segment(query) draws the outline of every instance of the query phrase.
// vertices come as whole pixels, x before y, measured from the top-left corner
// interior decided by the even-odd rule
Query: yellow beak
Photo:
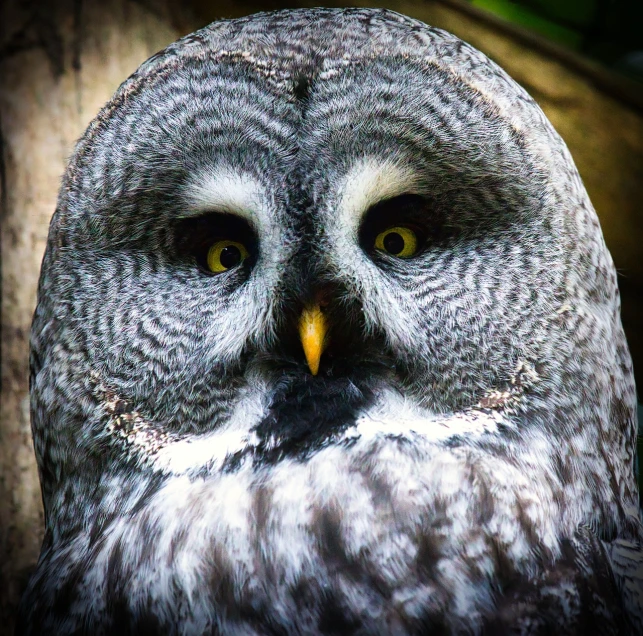
[[[327,323],[326,318],[322,312],[318,303],[305,308],[302,312],[299,322],[299,333],[307,362],[313,376],[317,375],[321,356],[325,346],[325,341],[327,330]]]

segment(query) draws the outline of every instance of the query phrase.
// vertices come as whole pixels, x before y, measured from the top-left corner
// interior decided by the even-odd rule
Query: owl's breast
[[[203,633],[217,624],[224,633],[265,633],[268,625],[280,625],[285,631],[338,629],[367,633],[418,633],[425,625],[441,625],[450,630],[483,628],[494,614],[499,590],[518,581],[529,582],[566,557],[565,537],[574,537],[574,522],[559,515],[555,482],[510,458],[494,457],[468,446],[439,443],[412,431],[384,435],[372,429],[369,436],[359,425],[347,428],[343,439],[320,447],[304,459],[293,456],[265,462],[242,461],[215,474],[169,475],[134,490],[126,511],[101,529],[55,550],[42,582],[59,590],[71,587],[79,610],[102,621],[128,620],[133,624],[152,615],[166,633]],[[118,610],[127,618],[110,616]]]

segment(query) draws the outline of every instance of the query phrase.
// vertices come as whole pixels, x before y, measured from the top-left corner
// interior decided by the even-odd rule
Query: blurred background
[[[0,176],[1,304],[0,468],[0,633],[11,633],[17,601],[37,558],[44,530],[39,486],[30,434],[28,388],[28,333],[35,301],[38,273],[61,176],[75,141],[118,86],[145,59],[174,40],[214,20],[280,8],[319,6],[320,2],[182,0],[179,4],[170,0],[54,0],[47,1],[4,0],[0,4]],[[643,0],[373,0],[349,5],[388,7],[452,32],[496,61],[535,98],[569,147],[600,218],[604,234],[619,272],[623,321],[633,356],[638,385],[643,388]],[[344,3],[325,2],[324,6],[350,6]]]

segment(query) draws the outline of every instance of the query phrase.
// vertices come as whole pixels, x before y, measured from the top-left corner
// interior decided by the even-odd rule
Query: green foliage
[[[576,49],[580,48],[583,38],[582,33],[566,25],[562,20],[558,22],[545,16],[546,14],[537,12],[525,4],[520,4],[506,0],[472,0],[471,4],[487,10],[511,22],[537,32],[551,39]]]
[[[643,0],[469,0],[473,5],[489,11],[506,20],[540,34],[550,39],[587,55],[618,71],[643,81],[643,14]]]

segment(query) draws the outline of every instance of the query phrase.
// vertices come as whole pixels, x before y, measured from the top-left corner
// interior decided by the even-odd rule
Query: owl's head
[[[213,24],[153,57],[122,85],[79,142],[64,179],[44,261],[33,331],[32,386],[35,439],[48,506],[75,484],[151,470],[160,472],[232,470],[240,463],[303,457],[347,434],[370,412],[387,423],[403,416],[458,413],[517,391],[524,395],[514,414],[565,439],[587,421],[608,429],[618,400],[628,408],[632,389],[628,354],[622,342],[615,274],[594,212],[566,148],[533,100],[491,61],[453,36],[388,11],[320,10],[256,16]],[[467,430],[430,431],[424,433],[461,441]],[[624,378],[630,394],[615,395],[613,387]]]

